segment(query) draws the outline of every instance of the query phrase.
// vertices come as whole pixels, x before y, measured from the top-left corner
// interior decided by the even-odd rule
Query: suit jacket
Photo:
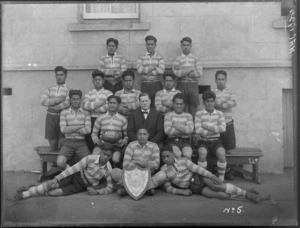
[[[161,113],[155,110],[155,108],[151,107],[149,113],[147,117],[147,119],[146,120],[140,108],[136,110],[129,116],[128,120],[128,124],[127,131],[130,143],[132,141],[138,140],[137,139],[136,134],[138,130],[139,129],[143,127],[147,129],[149,133],[149,137],[148,140],[155,143],[162,142],[163,142],[165,136],[164,129],[163,117]]]

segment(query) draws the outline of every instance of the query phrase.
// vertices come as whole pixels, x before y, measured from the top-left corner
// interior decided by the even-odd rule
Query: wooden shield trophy
[[[136,200],[140,199],[144,194],[147,190],[150,182],[151,174],[150,168],[133,167],[135,168],[127,169],[123,169],[123,173],[122,176],[123,180],[123,184],[126,190],[131,197]]]

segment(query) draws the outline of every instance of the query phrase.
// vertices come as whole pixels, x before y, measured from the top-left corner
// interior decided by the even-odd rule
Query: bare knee
[[[183,148],[182,152],[183,156],[189,159],[190,161],[192,157],[192,149],[190,147],[186,147],[184,148]]]
[[[206,161],[207,153],[207,149],[203,147],[201,147],[198,149],[199,159],[201,161]]]
[[[117,183],[121,182],[122,178],[122,170],[118,168],[114,168],[113,170],[112,168],[111,175],[112,179]]]
[[[226,153],[224,148],[223,147],[219,147],[216,152],[216,153],[218,160],[219,161],[223,163],[224,162],[226,162]]]
[[[121,162],[121,153],[119,152],[114,152],[113,156],[112,157],[112,162],[117,165],[119,165]]]
[[[58,156],[57,161],[57,166],[62,169],[65,169],[66,168],[67,158],[63,156]]]
[[[176,158],[178,158],[182,156],[182,154],[180,150],[177,146],[172,146],[174,153]]]

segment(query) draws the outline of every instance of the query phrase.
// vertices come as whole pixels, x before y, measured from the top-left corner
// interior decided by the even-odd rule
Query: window
[[[135,18],[139,18],[139,4],[137,3],[93,3],[89,4],[83,4],[83,19],[118,19],[129,18],[127,19]]]

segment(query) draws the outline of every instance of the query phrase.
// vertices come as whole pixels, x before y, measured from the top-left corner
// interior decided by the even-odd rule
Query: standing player
[[[115,95],[120,97],[121,99],[121,103],[119,107],[119,112],[125,116],[127,119],[129,116],[132,112],[140,107],[139,100],[139,96],[142,92],[133,88],[135,76],[134,72],[130,70],[126,70],[122,75],[124,89],[116,92]]]
[[[108,96],[112,95],[112,92],[108,90],[104,89],[103,85],[104,83],[104,73],[98,70],[94,70],[92,73],[94,87],[96,88],[88,92],[84,97],[83,108],[86,110],[90,111],[91,115],[91,128],[92,130],[96,119],[102,114],[106,113],[107,109],[107,100]],[[91,152],[94,148],[94,144],[90,134],[86,135],[85,139],[86,139],[88,147]]]
[[[54,70],[55,71],[56,83],[45,90],[44,94],[42,95],[41,102],[42,105],[48,107],[47,112],[46,119],[45,134],[45,138],[48,139],[51,149],[51,151],[55,151],[59,150],[62,146],[64,137],[61,132],[59,124],[60,118],[60,113],[61,111],[70,107],[69,98],[68,94],[69,90],[65,83],[67,76],[67,69],[61,66],[57,66]]]
[[[164,73],[165,69],[165,65],[164,58],[160,55],[155,52],[156,45],[157,41],[156,37],[150,35],[145,38],[147,52],[146,55],[144,55],[138,58],[137,63],[137,70],[141,75],[141,92],[144,93],[148,93],[150,97],[151,102],[151,106],[154,107],[154,100],[156,92],[157,92],[163,88],[161,81],[161,75]]]
[[[181,91],[185,95],[185,99],[188,103],[188,110],[193,116],[195,119],[195,115],[197,107],[200,103],[199,99],[198,80],[203,74],[203,68],[199,59],[195,56],[191,54],[192,40],[190,37],[184,37],[181,41],[182,55],[178,57],[173,64],[173,70],[178,79],[177,89]]]
[[[173,98],[175,94],[180,93],[182,93],[180,91],[175,89],[174,86],[175,75],[173,73],[169,72],[165,72],[163,75],[164,83],[164,89],[157,92],[155,96],[155,106],[156,110],[162,113],[162,115],[164,115],[168,112],[173,111]]]
[[[100,63],[98,69],[99,70],[103,72],[105,76],[104,88],[111,91],[113,93],[123,88],[121,78],[122,73],[127,69],[125,58],[121,55],[117,55],[116,51],[118,48],[118,40],[113,38],[109,38],[106,43],[107,47],[108,54],[104,56],[101,57]]]

